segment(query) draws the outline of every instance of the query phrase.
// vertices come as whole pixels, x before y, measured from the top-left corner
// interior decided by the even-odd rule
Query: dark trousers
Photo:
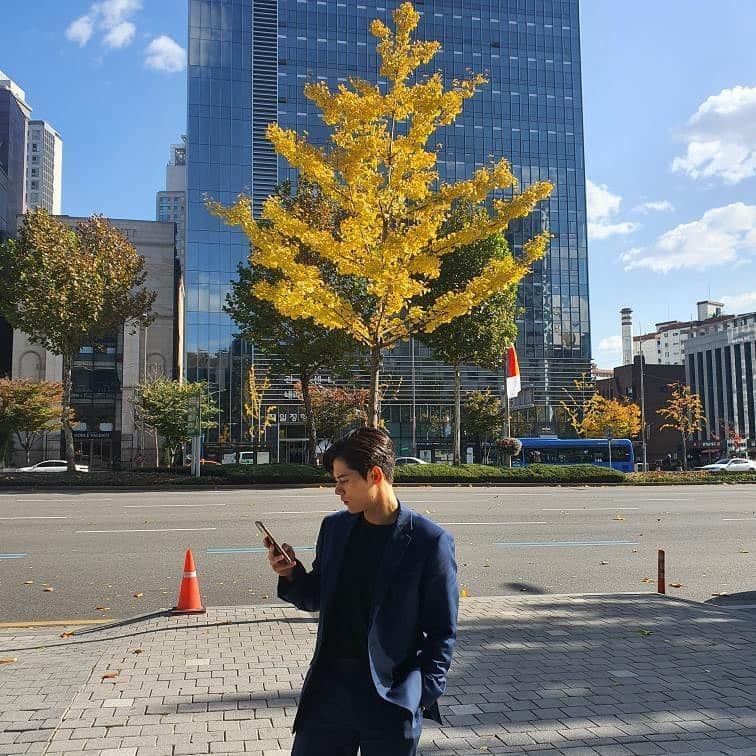
[[[356,756],[359,747],[361,756],[415,756],[422,727],[422,715],[419,710],[413,715],[405,709],[384,700],[377,694],[366,662],[339,661],[335,663],[324,662],[321,667],[314,670],[308,689],[307,699],[301,712],[291,756]]]

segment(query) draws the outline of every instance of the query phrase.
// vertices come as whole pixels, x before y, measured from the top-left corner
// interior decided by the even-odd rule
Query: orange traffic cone
[[[185,560],[183,576],[180,587],[178,602],[177,606],[172,609],[173,614],[205,613],[205,608],[203,607],[200,595],[198,579],[191,550],[187,550]]]

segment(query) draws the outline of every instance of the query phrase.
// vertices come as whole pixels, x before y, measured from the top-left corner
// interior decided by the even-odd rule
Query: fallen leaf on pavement
[[[683,587],[681,583],[679,582],[670,582],[669,585],[674,588],[679,588]]]
[[[741,549],[740,548],[739,553],[744,554],[748,554],[749,552],[749,551],[745,549]]]
[[[1,658],[0,659],[0,664],[4,664],[17,662],[18,658],[16,657],[3,657]]]
[[[103,611],[107,611],[111,608],[110,607],[100,606],[96,606],[96,610]]]
[[[599,563],[602,565],[607,565],[610,563],[607,561],[603,560]]]
[[[646,576],[642,578],[641,582],[646,583],[652,583],[653,581],[651,577]]]
[[[52,586],[48,586],[43,588],[43,592],[54,592],[54,588]]]
[[[34,583],[34,581],[32,580],[28,580],[23,584],[30,585]]]
[[[730,595],[726,592],[714,592],[710,595],[717,597],[715,596],[726,596]]]
[[[466,588],[462,588],[460,592],[460,596],[463,598],[467,598],[469,596],[468,592]]]
[[[144,653],[144,650],[140,648],[133,650],[132,654],[140,654]]]
[[[625,519],[626,518],[622,515],[618,514],[613,519],[617,521],[624,521]]]
[[[263,599],[267,599],[269,598],[268,594],[262,594],[261,598]]]
[[[144,596],[144,593],[142,592],[138,592],[133,594],[133,596],[136,598],[140,598]]]
[[[118,677],[119,673],[119,672],[115,671],[114,672],[110,672],[103,674],[102,679],[112,679]]]
[[[74,633],[72,632],[74,631],[64,631],[60,636],[61,638],[65,638],[72,637]]]

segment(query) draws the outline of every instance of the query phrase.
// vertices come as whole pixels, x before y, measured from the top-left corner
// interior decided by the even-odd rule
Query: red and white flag
[[[514,398],[521,392],[521,385],[519,365],[515,349],[512,345],[508,348],[506,356],[506,390],[508,398]]]

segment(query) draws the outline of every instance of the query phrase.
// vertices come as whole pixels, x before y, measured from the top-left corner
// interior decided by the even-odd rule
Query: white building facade
[[[42,208],[52,215],[60,215],[62,211],[62,175],[63,141],[59,134],[48,122],[41,120],[29,120],[27,128],[27,150],[25,199],[28,208]]]

